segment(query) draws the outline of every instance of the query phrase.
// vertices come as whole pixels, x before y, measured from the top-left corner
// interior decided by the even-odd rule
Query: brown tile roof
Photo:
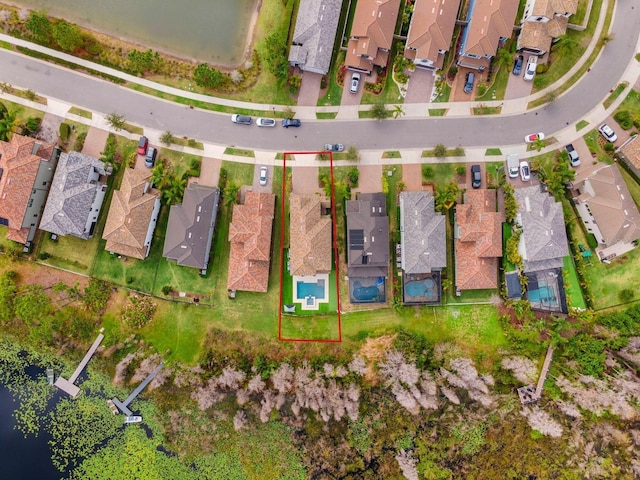
[[[439,51],[445,51],[449,49],[460,3],[460,0],[416,0],[409,30],[405,53],[408,58],[425,59],[432,61],[434,67],[441,68],[444,57]],[[407,52],[414,56],[409,58]]]
[[[126,256],[141,259],[147,258],[148,248],[145,242],[156,203],[160,197],[160,192],[152,187],[150,172],[127,168],[124,173],[120,190],[114,191],[102,238],[107,241],[105,249]]]
[[[588,210],[602,235],[607,246],[612,246],[619,242],[629,243],[640,238],[640,213],[616,164],[602,166],[597,165],[590,169],[582,171],[572,183],[579,194],[577,198],[577,203],[584,203],[588,204]]]
[[[637,134],[629,140],[621,149],[622,153],[635,168],[640,169],[640,138]]]
[[[289,251],[291,264],[290,274],[300,276],[315,275],[319,273],[328,273],[332,270],[331,237],[331,216],[322,211],[330,206],[329,198],[318,195],[306,195],[290,194],[290,232],[289,239],[290,247]]]
[[[471,20],[467,27],[468,29],[467,38],[464,53],[480,56],[494,56],[497,50],[500,38],[509,38],[513,31],[515,19],[517,13],[519,0],[476,0],[475,5],[471,14]]]
[[[543,22],[535,22],[527,21],[522,25],[522,29],[518,41],[518,47],[541,52],[547,52],[550,50],[552,39],[548,33],[547,23]]]
[[[398,16],[400,0],[360,0],[357,4],[351,31],[351,39],[348,45],[345,63],[348,67],[353,67],[371,71],[374,65],[385,66],[388,59],[388,52],[391,48],[395,26]]]
[[[456,286],[459,290],[482,289],[498,288],[498,277],[497,272],[498,258],[502,256],[502,224],[504,217],[502,213],[496,211],[496,191],[489,189],[479,189],[465,192],[465,203],[456,206],[456,233],[455,248],[456,270]]]
[[[543,16],[550,18],[556,14],[564,15],[576,13],[579,0],[535,0],[532,11],[530,16]]]
[[[8,220],[7,238],[20,243],[26,243],[30,228],[22,228],[26,211],[30,200],[40,165],[41,160],[50,160],[55,146],[40,142],[33,138],[17,135],[13,135],[9,142],[0,142],[0,166],[2,173],[0,180],[0,217]]]
[[[275,204],[275,195],[271,193],[249,191],[245,195],[245,203],[241,205],[234,205],[232,220],[229,229],[230,255],[227,284],[227,289],[232,290],[260,292],[267,292],[270,266],[270,252]]]

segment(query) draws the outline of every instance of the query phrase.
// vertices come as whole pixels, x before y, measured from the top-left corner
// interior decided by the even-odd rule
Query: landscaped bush
[[[630,289],[623,289],[618,293],[618,297],[621,302],[625,303],[629,302],[634,299],[635,294],[634,290]]]
[[[352,186],[357,187],[359,178],[359,170],[356,168],[354,168],[349,171],[347,175],[350,182]]]
[[[587,236],[587,242],[590,248],[590,249],[594,249],[598,247],[598,242],[594,234],[592,233],[588,233]]]
[[[604,146],[604,150],[608,153],[612,153],[615,151],[615,147],[613,143],[609,142],[606,142]]]
[[[69,137],[71,129],[70,130],[70,125],[64,122],[60,124],[59,131],[59,135],[61,140],[66,143]]]
[[[25,125],[26,128],[29,133],[33,133],[37,132],[40,127],[41,121],[42,120],[38,117],[29,117],[26,122]]]
[[[633,127],[634,123],[631,117],[629,112],[625,110],[617,112],[613,117],[623,130],[628,130]]]
[[[423,165],[422,168],[422,175],[426,178],[432,178],[434,174],[434,168],[428,165]]]
[[[456,174],[461,176],[466,174],[466,166],[464,165],[460,165],[455,168]]]
[[[545,73],[548,69],[549,68],[547,64],[538,64],[536,69],[536,73],[541,74]]]

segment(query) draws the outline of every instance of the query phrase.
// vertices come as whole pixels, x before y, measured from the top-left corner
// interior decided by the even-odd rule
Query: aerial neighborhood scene
[[[640,5],[631,0],[321,0],[93,1],[0,0],[0,424],[0,477],[8,480],[101,479],[234,480],[640,479]]]

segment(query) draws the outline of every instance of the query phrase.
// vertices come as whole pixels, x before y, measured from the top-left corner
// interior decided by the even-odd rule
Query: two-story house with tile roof
[[[469,0],[467,16],[467,24],[463,32],[459,50],[458,65],[477,70],[482,71],[488,68],[492,59],[496,54],[499,47],[505,40],[511,37],[519,4],[519,0]]]
[[[60,152],[56,147],[32,138],[14,134],[9,142],[0,142],[0,225],[7,226],[7,239],[24,244],[33,240],[35,236],[53,177]]]
[[[300,3],[289,55],[289,63],[293,66],[299,66],[301,70],[317,73],[324,75],[329,71],[342,4],[342,0],[301,0]]]
[[[332,259],[331,244],[332,234],[331,227],[330,202],[328,198],[320,195],[310,195],[290,194],[289,257],[290,272],[292,276],[314,276],[320,274],[328,274],[332,269]]]
[[[41,229],[60,236],[69,235],[84,239],[92,238],[107,190],[107,180],[113,169],[100,160],[78,152],[61,153],[40,224]]]
[[[538,55],[543,55],[549,51],[553,40],[566,33],[569,17],[577,12],[578,0],[528,0],[523,15],[521,32],[518,38],[518,49]]]
[[[456,290],[460,291],[476,289],[497,289],[499,285],[498,278],[499,259],[502,255],[502,224],[505,216],[497,210],[496,190],[490,189],[467,190],[464,195],[464,202],[456,205],[455,216],[454,240],[455,254],[455,276]]]
[[[168,259],[174,261],[179,265],[191,267],[200,269],[202,274],[206,274],[220,199],[220,188],[212,187],[191,183],[185,190],[182,204],[171,205],[163,250],[163,256]]]
[[[272,231],[275,208],[275,195],[271,193],[247,191],[244,196],[244,203],[234,205],[229,231],[230,253],[227,282],[227,289],[232,296],[236,291],[267,292],[271,260]]]
[[[351,30],[345,62],[346,68],[370,74],[376,66],[383,67],[387,65],[392,44],[395,27],[398,17],[400,5],[400,0],[359,0],[356,5],[356,10]]]
[[[434,197],[427,191],[404,191],[399,194],[400,206],[400,230],[401,238],[400,267],[402,272],[403,290],[403,303],[408,304],[432,304],[440,302],[441,292],[441,272],[446,266],[447,259],[446,250],[446,220],[444,215],[436,211]]]
[[[144,259],[148,256],[160,209],[160,202],[161,192],[153,187],[150,171],[127,168],[124,173],[120,190],[114,191],[102,238],[106,240],[105,249],[110,252],[138,259]]]
[[[444,58],[451,45],[452,37],[461,1],[457,0],[416,0],[407,39],[404,56],[412,61],[418,67],[433,70],[442,69]]]

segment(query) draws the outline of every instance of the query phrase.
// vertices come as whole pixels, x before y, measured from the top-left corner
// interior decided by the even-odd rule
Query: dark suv
[[[155,147],[149,146],[146,154],[145,161],[145,166],[148,168],[153,168],[154,166],[157,154],[157,150]]]
[[[480,165],[472,165],[471,170],[472,188],[477,189],[481,188],[481,172]]]

